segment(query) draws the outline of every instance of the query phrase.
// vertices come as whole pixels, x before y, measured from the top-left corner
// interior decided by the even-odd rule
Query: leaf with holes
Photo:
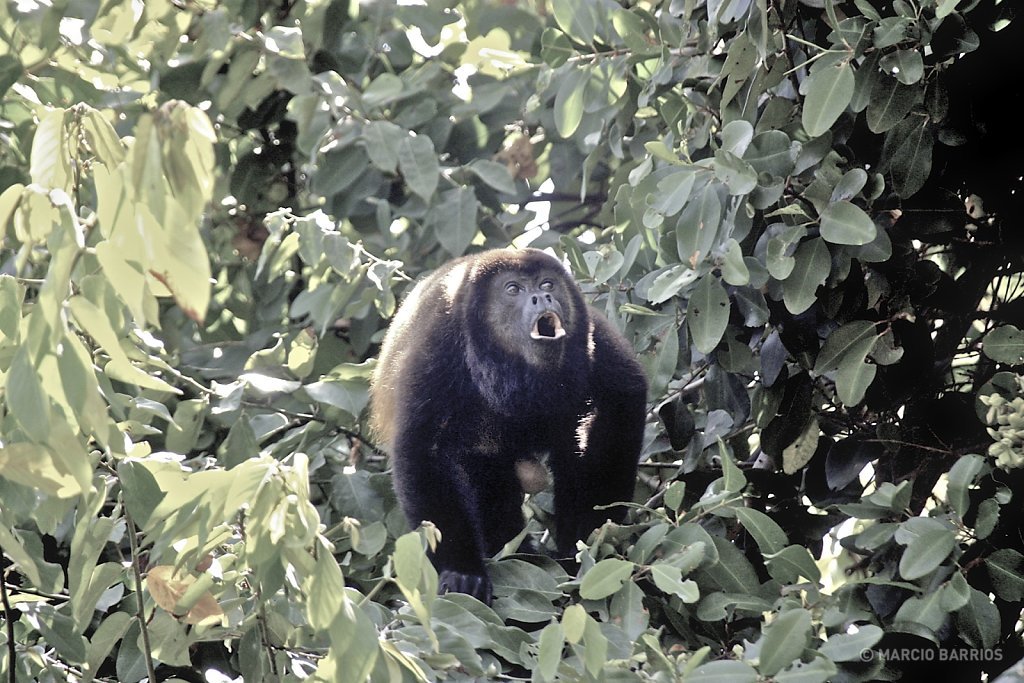
[[[982,348],[984,354],[995,361],[1012,365],[1024,364],[1024,333],[1014,325],[1006,324],[991,330],[984,338]]]

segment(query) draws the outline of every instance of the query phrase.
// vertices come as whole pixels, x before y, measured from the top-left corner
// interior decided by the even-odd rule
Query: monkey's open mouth
[[[566,334],[558,315],[549,311],[542,314],[534,323],[531,333],[532,339],[558,339],[562,337]]]

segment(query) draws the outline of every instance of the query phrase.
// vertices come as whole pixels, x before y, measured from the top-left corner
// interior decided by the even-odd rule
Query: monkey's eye
[[[519,294],[522,290],[521,286],[517,283],[513,282],[510,282],[505,285],[505,290],[507,294],[514,296]]]
[[[549,280],[544,280],[546,281],[541,282],[540,287],[541,290],[549,292],[553,290],[554,286],[553,282]]]

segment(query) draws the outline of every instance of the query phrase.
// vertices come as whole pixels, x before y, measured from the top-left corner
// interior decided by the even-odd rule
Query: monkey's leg
[[[478,495],[465,469],[453,459],[440,456],[435,452],[421,452],[414,456],[396,448],[393,462],[395,486],[402,508],[411,526],[416,527],[423,521],[429,520],[439,528],[442,538],[431,558],[439,572],[439,592],[460,592],[470,594],[488,604],[491,598],[491,584],[484,567],[482,546],[483,534],[476,511]]]

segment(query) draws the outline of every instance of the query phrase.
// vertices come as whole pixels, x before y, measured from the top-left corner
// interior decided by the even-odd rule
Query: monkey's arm
[[[561,456],[553,463],[556,482],[556,527],[559,549],[564,552],[572,549],[575,540],[585,538],[606,520],[621,521],[627,512],[625,507],[595,510],[594,507],[632,500],[646,420],[646,377],[633,352],[613,330],[604,318],[595,316],[594,346],[595,350],[590,376],[592,413],[584,418],[580,431],[586,435],[581,454],[570,457]]]

